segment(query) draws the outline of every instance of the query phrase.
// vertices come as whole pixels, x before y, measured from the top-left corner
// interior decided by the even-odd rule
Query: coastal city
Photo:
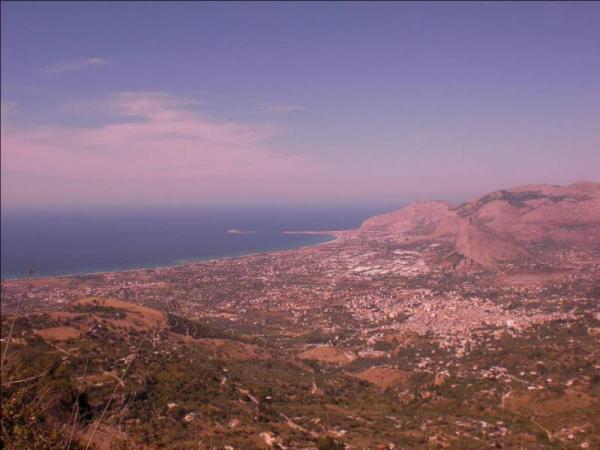
[[[88,302],[127,317],[130,304],[150,309],[163,318],[153,342],[156,356],[182,353],[172,336],[182,333],[197,344],[196,351],[222,361],[220,383],[227,384],[232,372],[254,360],[283,365],[297,376],[311,395],[328,405],[338,383],[362,382],[373,387],[361,393],[346,385],[346,424],[300,405],[300,394],[266,391],[258,380],[253,388],[239,381],[235,386],[242,402],[260,411],[267,407],[276,417],[268,430],[258,420],[229,415],[223,432],[212,430],[211,438],[238,449],[242,422],[257,448],[314,448],[309,445],[325,438],[346,448],[448,448],[479,448],[478,444],[500,448],[593,448],[600,443],[598,416],[600,312],[598,292],[600,249],[588,246],[538,246],[539,259],[500,263],[492,269],[481,265],[458,265],[447,257],[454,251],[450,241],[417,234],[396,234],[365,229],[328,232],[335,240],[311,247],[238,257],[180,266],[78,276],[2,281],[2,316],[18,314],[33,322],[22,330],[19,340],[36,333],[48,342],[76,343],[67,337],[104,336],[113,319],[81,319]],[[380,396],[383,412],[364,406],[356,410],[351,395]],[[181,430],[189,430],[205,412],[185,410],[179,413]],[[119,422],[114,415],[112,427],[123,433],[137,421]],[[456,415],[438,415],[454,403]],[[178,402],[170,401],[167,411],[174,411]],[[384,426],[383,435],[372,423]]]
[[[598,307],[592,300],[573,291],[593,287],[599,278],[600,270],[597,265],[587,263],[584,252],[572,252],[562,257],[580,264],[570,264],[569,271],[527,267],[525,275],[509,266],[493,273],[484,270],[460,272],[439,262],[447,249],[440,243],[405,243],[388,236],[375,236],[371,233],[331,232],[337,235],[336,242],[289,251],[223,259],[184,266],[44,279],[3,281],[3,310],[11,314],[19,305],[21,312],[51,310],[83,297],[114,298],[142,304],[197,320],[220,321],[224,327],[229,322],[256,330],[256,336],[277,335],[287,330],[310,327],[332,333],[342,327],[346,336],[353,329],[357,330],[355,337],[364,337],[364,329],[434,336],[443,346],[473,346],[479,337],[501,333],[519,334],[534,326],[552,322],[572,321]],[[587,259],[593,261],[597,256],[593,254]]]

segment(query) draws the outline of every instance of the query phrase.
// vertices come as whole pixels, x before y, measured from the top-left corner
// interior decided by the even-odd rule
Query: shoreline
[[[176,262],[163,265],[127,268],[115,270],[103,270],[91,272],[87,272],[63,274],[34,276],[28,279],[26,277],[4,278],[0,280],[1,283],[10,282],[20,282],[45,280],[71,278],[92,276],[142,272],[152,270],[183,268],[200,264],[247,257],[251,256],[264,255],[281,252],[285,252],[331,244],[342,239],[342,234],[351,230],[309,231],[300,231],[282,231],[281,234],[300,235],[316,235],[329,236],[332,238],[327,241],[287,248],[277,250],[277,249],[233,255],[225,255],[217,257],[202,259],[202,258],[190,260],[179,263]]]

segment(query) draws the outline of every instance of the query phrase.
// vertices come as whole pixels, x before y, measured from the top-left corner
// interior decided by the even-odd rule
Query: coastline
[[[296,231],[282,231],[281,234],[300,235],[316,235],[329,236],[332,238],[322,242],[292,247],[247,253],[233,254],[215,257],[197,258],[175,261],[171,263],[150,266],[103,270],[86,272],[62,274],[46,275],[34,276],[27,279],[26,276],[9,278],[1,278],[0,283],[11,282],[22,282],[27,281],[61,279],[93,276],[129,273],[136,273],[153,270],[179,269],[196,265],[225,260],[229,260],[260,255],[267,255],[275,253],[286,252],[315,247],[332,244],[342,239],[343,234],[347,233],[352,230],[337,230],[323,231],[300,230]]]

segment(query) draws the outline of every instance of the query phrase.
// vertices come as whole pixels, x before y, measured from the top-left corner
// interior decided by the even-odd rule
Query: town
[[[280,351],[334,377],[348,376],[371,383],[388,393],[395,393],[401,405],[425,405],[435,410],[443,397],[450,397],[470,386],[471,400],[490,408],[502,407],[504,421],[507,414],[527,415],[545,442],[587,448],[600,442],[597,432],[598,388],[600,319],[598,251],[587,247],[550,247],[544,251],[553,256],[543,262],[506,263],[497,269],[476,268],[457,270],[442,257],[451,250],[443,240],[411,239],[388,234],[354,230],[334,233],[333,242],[294,250],[223,259],[183,266],[56,278],[3,281],[2,314],[34,315],[69,309],[72,302],[84,298],[120,300],[155,309],[174,317],[181,317],[243,339],[261,348]],[[457,436],[500,446],[521,441],[514,436],[516,430],[498,418],[496,424],[456,417],[451,438],[434,419],[417,426],[432,448],[448,448]],[[527,411],[535,395],[543,397],[556,391],[567,404],[575,397],[590,414],[583,426],[564,415],[560,407],[551,412]],[[323,434],[323,428],[298,415],[289,418],[290,410],[285,410],[285,426],[309,438]],[[324,434],[351,446],[354,441],[351,430],[332,428]],[[268,446],[285,445],[284,433],[268,431],[260,435]],[[418,425],[397,423],[392,429],[401,431]],[[548,260],[559,261],[558,267],[549,266]],[[561,365],[549,355],[560,355]],[[314,380],[312,390],[322,390]],[[561,360],[574,357],[570,365]]]

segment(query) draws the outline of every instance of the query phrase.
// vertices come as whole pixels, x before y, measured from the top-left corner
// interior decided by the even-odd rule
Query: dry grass
[[[546,417],[573,412],[593,405],[597,400],[584,393],[573,390],[567,390],[563,395],[546,398],[540,398],[539,394],[528,392],[514,393],[505,400],[505,408],[522,414],[533,415],[540,417]]]
[[[44,339],[50,341],[66,341],[66,340],[79,338],[81,335],[81,331],[72,327],[66,326],[62,326],[60,327],[55,327],[38,330],[37,334]]]
[[[70,306],[92,306],[109,307],[124,310],[126,313],[126,317],[122,319],[111,319],[111,323],[117,326],[141,330],[150,329],[164,329],[167,325],[167,318],[162,312],[132,303],[114,299],[85,298],[71,303]]]
[[[356,356],[354,352],[351,348],[339,348],[327,346],[321,346],[303,352],[298,355],[300,359],[316,360],[330,364],[347,365],[356,359]]]
[[[200,339],[194,339],[193,342],[205,347],[208,353],[219,359],[228,360],[237,360],[241,361],[252,360],[266,360],[272,358],[271,353],[264,349],[252,344],[225,339],[215,339],[204,338]]]
[[[499,280],[502,284],[511,285],[535,285],[558,281],[560,281],[566,278],[570,272],[566,271],[553,271],[551,272],[536,272],[505,274],[500,276]]]
[[[408,383],[408,374],[403,371],[391,368],[379,367],[372,367],[354,375],[355,377],[373,384],[383,389],[393,386],[400,385]]]

